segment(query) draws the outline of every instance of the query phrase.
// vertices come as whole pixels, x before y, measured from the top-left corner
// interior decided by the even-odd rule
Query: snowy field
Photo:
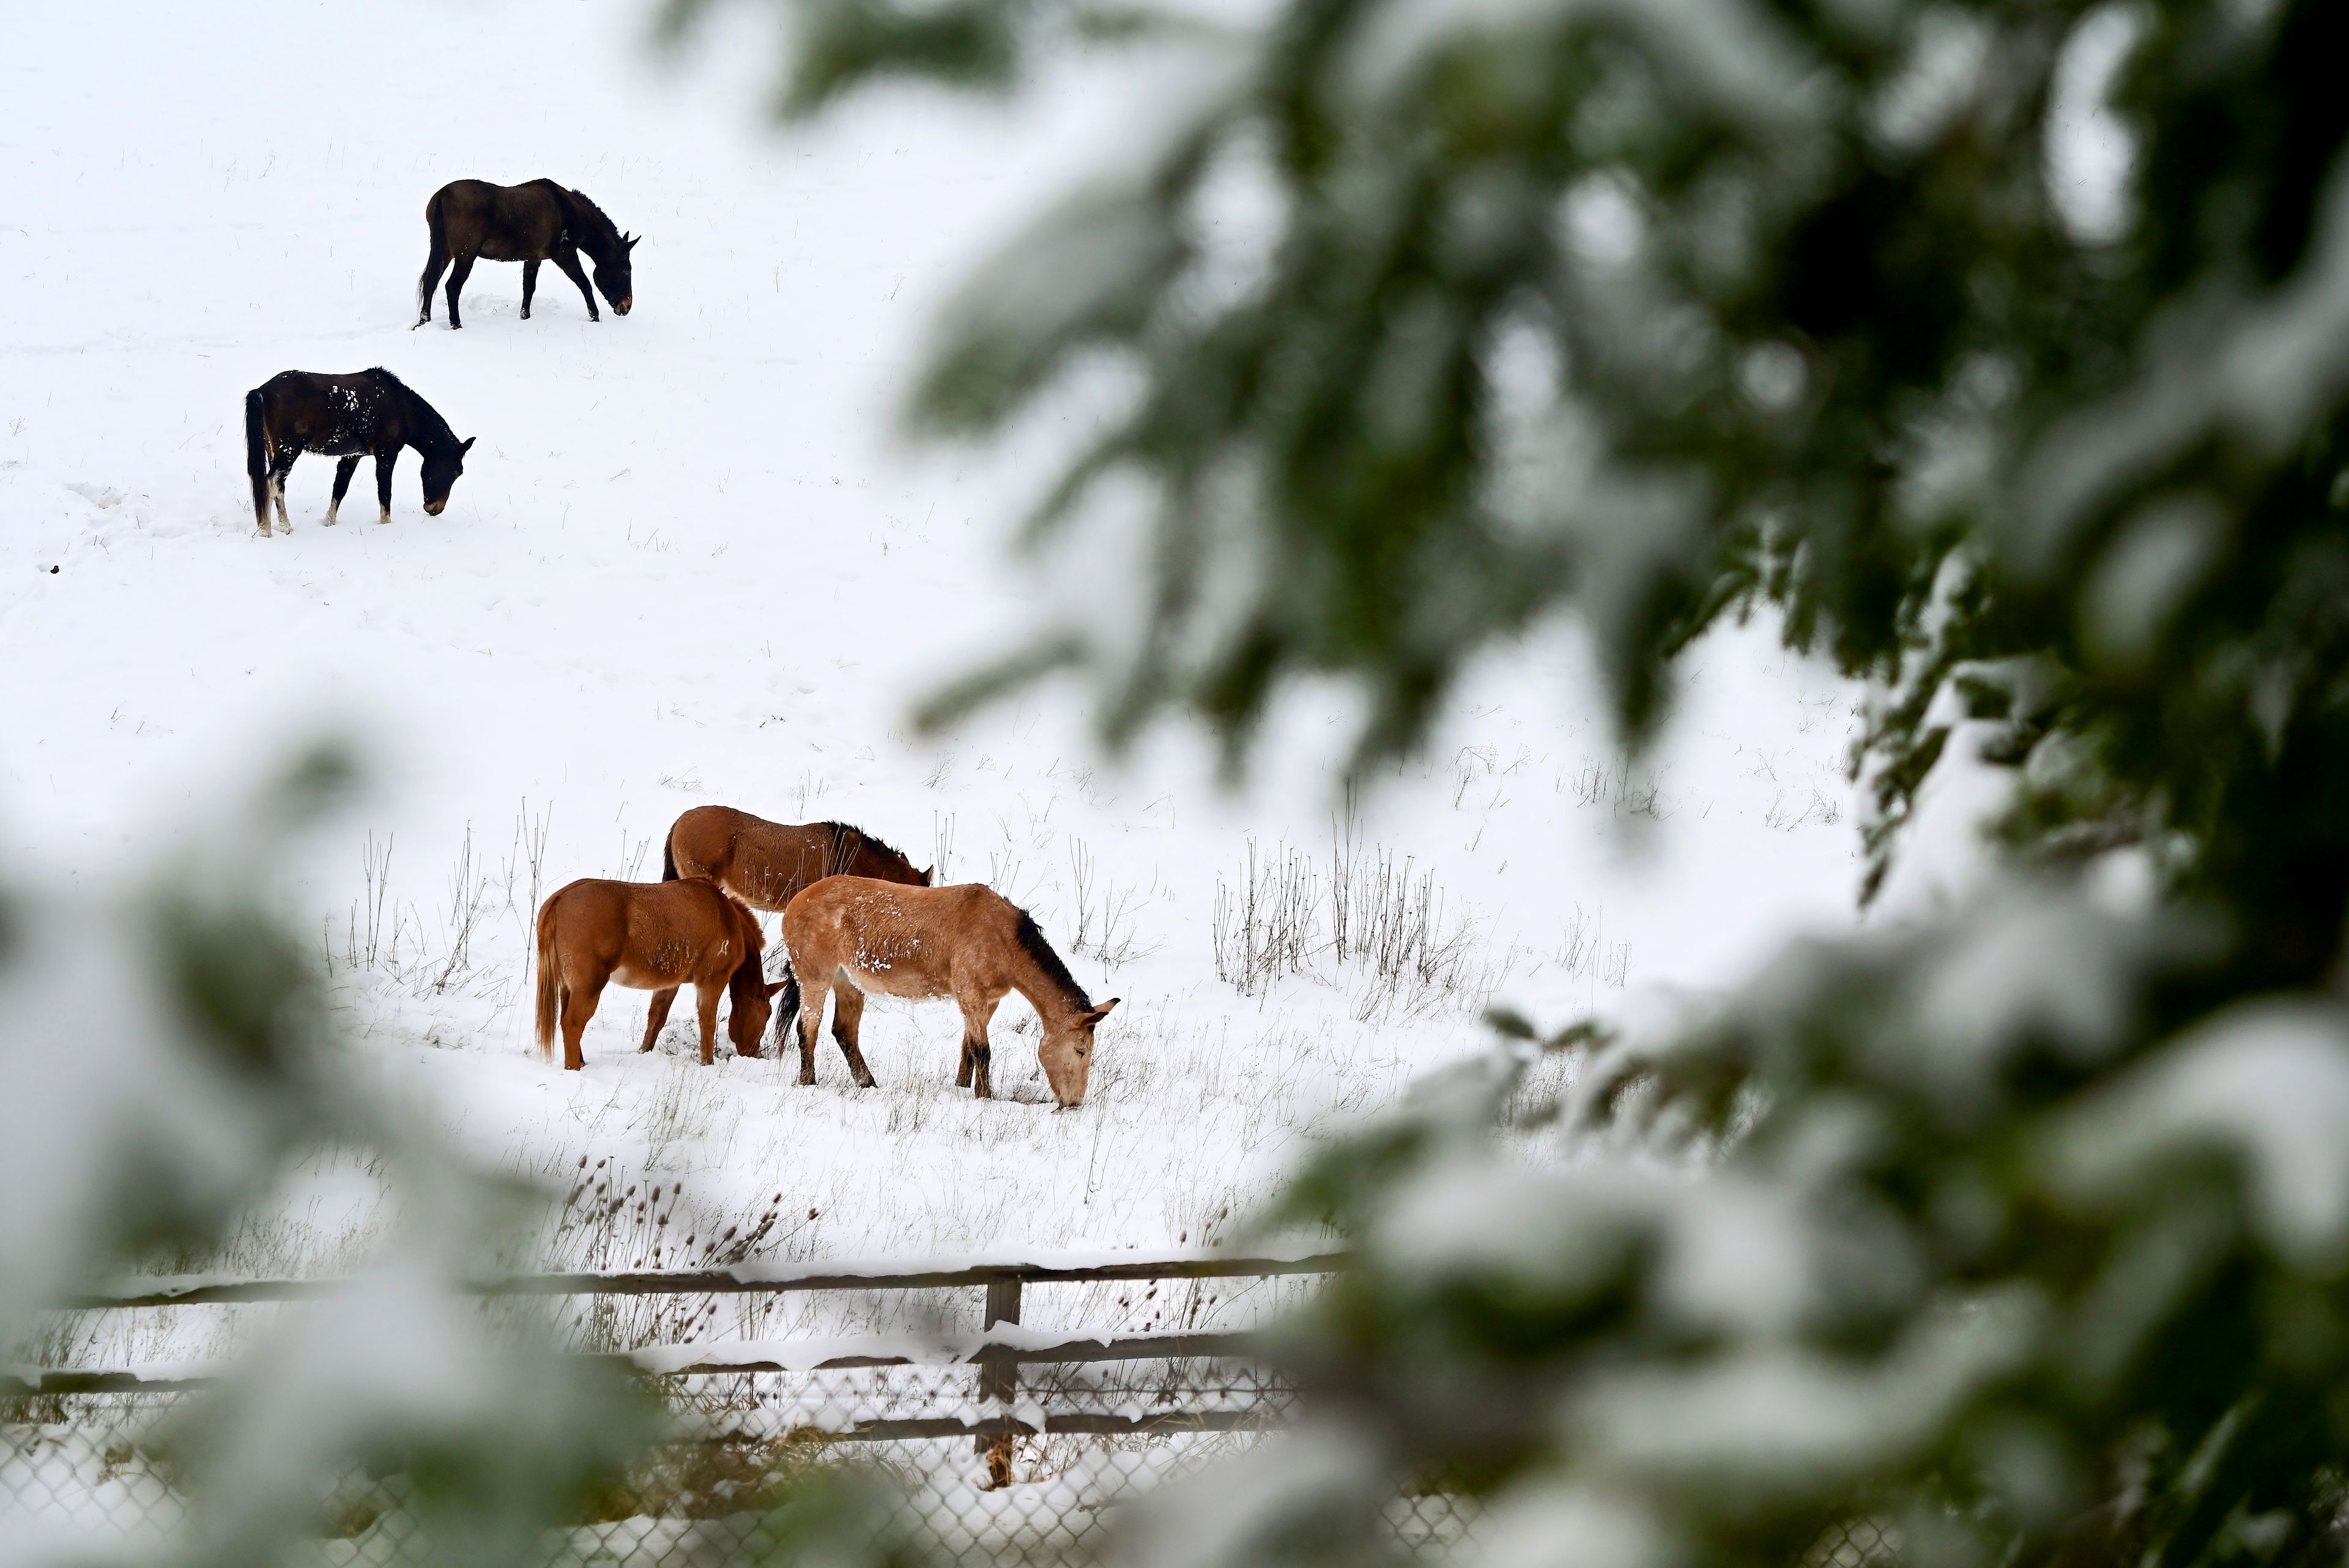
[[[1226,791],[1198,736],[1159,733],[1123,765],[1099,757],[1077,690],[1053,686],[935,739],[911,732],[910,704],[1046,616],[1117,614],[1098,580],[1031,578],[1005,551],[1034,462],[896,447],[888,417],[926,327],[963,273],[1115,140],[1157,84],[1109,59],[1048,84],[1018,112],[889,96],[808,132],[760,123],[767,36],[743,18],[668,68],[644,47],[647,4],[537,0],[472,6],[253,0],[224,8],[91,4],[20,9],[0,67],[0,835],[13,876],[103,887],[313,733],[355,738],[371,767],[365,804],[294,867],[336,994],[384,1092],[413,1097],[483,1158],[562,1186],[582,1162],[675,1200],[697,1239],[775,1213],[760,1250],[788,1259],[1193,1248],[1227,1233],[1319,1129],[1391,1103],[1415,1074],[1480,1047],[1491,999],[1547,1022],[1740,977],[1789,929],[1848,923],[1857,867],[1846,760],[1854,693],[1751,628],[1704,643],[1666,743],[1628,767],[1609,737],[1578,642],[1561,629],[1493,659],[1458,693],[1427,753],[1346,803],[1338,784],[1351,709],[1339,692],[1299,693],[1268,731],[1246,784]],[[683,1006],[654,1055],[636,1055],[643,994],[609,992],[576,1075],[543,1062],[528,1039],[525,941],[534,898],[579,876],[654,876],[675,815],[715,801],[786,821],[843,818],[1030,907],[1096,997],[1120,996],[1082,1107],[1056,1115],[1036,1068],[1032,1015],[1015,999],[997,1021],[998,1100],[956,1091],[953,1008],[874,1003],[864,1044],[881,1086],[857,1092],[827,1040],[812,1089],[775,1059],[698,1065]],[[295,470],[292,537],[254,536],[240,444],[242,394],[283,369],[342,371],[389,367],[478,443],[444,514],[422,515],[413,453],[401,460],[390,526],[375,524],[363,469],[341,526],[321,529],[332,463],[311,457]],[[450,178],[574,183],[645,241],[631,317],[595,324],[552,266],[524,323],[516,265],[475,268],[461,331],[411,329],[428,196]],[[275,1270],[344,1267],[377,1216],[357,1175],[324,1169],[221,1266]],[[1399,973],[1328,950],[1333,885],[1422,936]],[[676,1231],[623,1218],[557,1238],[558,1262],[685,1262]],[[883,1302],[809,1306],[693,1333],[844,1333],[905,1326]],[[1030,1318],[1107,1329],[1173,1326],[1141,1293],[1065,1293]],[[1285,887],[1298,963],[1252,964],[1245,919],[1252,854],[1260,914]],[[180,1338],[98,1347],[103,1360],[208,1350]],[[682,1325],[647,1319],[609,1332],[658,1339]],[[1184,1309],[1234,1322],[1228,1298]]]

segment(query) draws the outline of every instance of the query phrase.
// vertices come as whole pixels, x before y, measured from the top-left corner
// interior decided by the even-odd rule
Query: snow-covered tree
[[[1152,1542],[1163,1561],[1361,1560],[1398,1483],[1487,1496],[1502,1557],[1603,1568],[1794,1563],[1840,1520],[1875,1518],[1917,1564],[2295,1562],[2334,1552],[2349,1407],[2349,1023],[2341,963],[2349,894],[2349,9],[2329,0],[1268,0],[1240,17],[1037,0],[783,0],[793,112],[902,73],[1014,90],[1056,49],[1149,48],[1188,71],[1158,126],[971,280],[910,403],[919,428],[985,439],[1078,391],[1097,421],[1037,511],[1038,547],[1089,528],[1134,531],[1136,615],[1073,622],[943,700],[943,711],[1053,668],[1095,682],[1112,742],[1166,712],[1202,718],[1236,748],[1286,680],[1335,672],[1370,698],[1364,758],[1408,748],[1464,659],[1544,615],[1573,613],[1591,628],[1627,734],[1644,735],[1668,703],[1673,654],[1716,618],[1765,609],[1878,693],[1857,767],[1879,876],[1920,793],[1953,765],[2009,767],[2013,788],[1980,887],[1935,920],[1792,950],[1756,988],[1668,1029],[1548,1041],[1582,1057],[1573,1090],[1535,1105],[1513,1075],[1546,1048],[1531,1030],[1306,1175],[1285,1212],[1340,1221],[1364,1260],[1292,1337],[1317,1416],[1299,1439]],[[1488,1131],[1547,1116],[1574,1130],[1570,1160],[1528,1166]]]

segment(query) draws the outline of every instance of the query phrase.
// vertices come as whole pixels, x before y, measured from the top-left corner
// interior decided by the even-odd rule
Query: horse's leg
[[[974,995],[968,999],[957,998],[966,1024],[956,1083],[957,1087],[972,1087],[978,1059],[976,1053],[987,1049],[988,1023],[1001,999]]]
[[[815,1084],[815,1044],[823,1015],[826,988],[808,984],[804,988],[799,1023],[801,1065],[798,1082],[804,1086]]]
[[[600,319],[593,292],[588,278],[580,265],[575,248],[564,244],[551,250],[551,257],[580,291],[585,303],[589,319],[594,322]]]
[[[450,258],[440,229],[436,226],[433,230],[428,254],[428,264],[420,281],[419,293],[419,315],[417,326],[420,326],[431,320],[431,298],[449,264]]]
[[[292,468],[299,455],[299,449],[289,446],[282,449],[271,471],[271,493],[279,529],[289,534],[292,530],[285,497],[285,488]]]
[[[379,506],[379,524],[388,524],[390,521],[390,509],[393,473],[398,453],[398,447],[376,454],[376,478]]]
[[[665,1024],[678,992],[678,987],[668,987],[653,992],[650,999],[646,1033],[639,1053],[653,1051],[659,1032]]]
[[[988,1033],[991,1018],[1000,1002],[1003,993],[999,992],[991,995],[980,992],[958,998],[967,1030],[963,1046],[963,1070],[957,1075],[957,1086],[972,1086],[975,1098],[991,1098],[991,1048]]]
[[[596,1011],[604,981],[600,979],[590,985],[577,988],[566,986],[562,1000],[562,1026],[564,1043],[564,1069],[572,1071],[583,1070],[584,1061],[581,1042],[584,1031]]]
[[[875,1082],[861,1054],[859,1040],[865,997],[862,990],[844,978],[837,978],[833,987],[834,1015],[833,1033],[850,1070],[854,1081],[859,1087],[872,1087]]]
[[[523,262],[522,306],[521,313],[522,319],[528,320],[531,317],[533,300],[537,284],[539,269],[542,263],[538,260],[533,259]]]
[[[446,289],[446,294],[451,329],[461,329],[460,305],[460,295],[475,258],[471,254],[460,254],[453,257]]]
[[[339,507],[347,493],[356,469],[360,460],[360,454],[352,454],[339,459],[336,466],[330,505],[323,524],[329,527],[335,525]]]
[[[726,991],[726,981],[722,978],[715,982],[698,984],[697,989],[700,1038],[700,1059],[703,1066],[714,1065],[714,1044],[719,1002]]]

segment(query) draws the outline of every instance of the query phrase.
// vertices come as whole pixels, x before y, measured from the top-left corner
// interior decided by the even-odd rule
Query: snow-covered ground
[[[373,785],[339,836],[303,853],[296,876],[368,1067],[486,1156],[561,1182],[585,1158],[730,1223],[775,1209],[777,1256],[994,1253],[1036,1247],[1186,1249],[1227,1231],[1318,1127],[1391,1102],[1413,1074],[1478,1047],[1488,994],[1552,1023],[1651,986],[1722,985],[1749,971],[1789,928],[1847,923],[1857,865],[1846,784],[1854,693],[1756,628],[1725,630],[1699,649],[1667,742],[1627,769],[1610,740],[1579,643],[1562,628],[1489,660],[1456,696],[1424,758],[1374,781],[1353,807],[1352,843],[1440,891],[1441,979],[1393,987],[1325,957],[1247,995],[1217,973],[1218,899],[1293,848],[1330,884],[1350,706],[1333,691],[1286,701],[1243,788],[1223,791],[1200,736],[1162,732],[1121,766],[1100,759],[1074,688],[1049,688],[937,739],[910,733],[909,704],[1051,609],[1003,546],[1033,463],[894,446],[887,419],[925,326],[964,270],[1109,145],[1154,81],[1110,59],[1069,71],[1015,112],[893,93],[812,130],[770,131],[756,118],[768,36],[742,19],[667,70],[647,49],[644,0],[512,0],[481,5],[254,0],[222,9],[90,1],[15,15],[0,87],[0,841],[13,875],[103,883],[307,735],[329,729],[362,742]],[[578,876],[656,875],[668,822],[709,801],[789,821],[841,817],[1030,906],[1096,995],[1121,995],[1082,1108],[1054,1114],[1015,1001],[998,1021],[998,1101],[978,1104],[951,1085],[958,1029],[950,1007],[874,1005],[864,1042],[881,1087],[856,1092],[829,1044],[812,1089],[775,1060],[695,1063],[685,1021],[641,1057],[642,995],[610,992],[574,1075],[535,1054],[522,999],[532,898]],[[295,469],[291,538],[254,536],[243,468],[241,395],[280,369],[349,370],[388,366],[479,442],[444,515],[421,514],[413,453],[402,461],[388,528],[360,498],[326,531],[327,461]],[[427,196],[450,178],[572,182],[639,233],[635,314],[594,324],[552,267],[524,323],[514,265],[476,267],[460,332],[411,329]],[[247,1263],[328,1264],[364,1196],[318,1204]],[[1101,1329],[1169,1326],[1141,1293],[1097,1293],[1056,1313]],[[860,1318],[799,1308],[761,1333],[887,1326],[881,1304]]]

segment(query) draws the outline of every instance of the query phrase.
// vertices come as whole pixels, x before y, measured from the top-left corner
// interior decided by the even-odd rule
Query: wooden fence
[[[1243,1410],[1167,1411],[1135,1417],[1093,1413],[1041,1414],[1040,1426],[1012,1415],[1021,1366],[1189,1358],[1249,1358],[1262,1347],[1259,1335],[1244,1332],[1174,1333],[1038,1342],[1030,1337],[995,1338],[994,1330],[1020,1323],[1024,1286],[1043,1284],[1324,1275],[1346,1265],[1342,1252],[1293,1258],[1237,1256],[1055,1263],[1014,1262],[947,1268],[781,1266],[683,1272],[655,1271],[541,1274],[460,1282],[458,1293],[481,1298],[596,1295],[698,1295],[972,1288],[985,1291],[981,1341],[958,1347],[956,1359],[977,1367],[979,1397],[999,1407],[996,1414],[974,1419],[966,1415],[862,1421],[825,1435],[836,1440],[885,1441],[970,1436],[984,1449],[1041,1432],[1115,1435],[1239,1429],[1264,1424],[1264,1413]],[[60,1310],[79,1311],[318,1301],[365,1287],[351,1280],[160,1280],[87,1292],[59,1303]],[[159,1394],[193,1390],[212,1379],[178,1371],[17,1369],[0,1373],[0,1396]],[[878,1345],[805,1363],[751,1354],[730,1359],[721,1355],[649,1368],[646,1351],[603,1357],[647,1375],[665,1377],[825,1370],[911,1365],[932,1359]]]

